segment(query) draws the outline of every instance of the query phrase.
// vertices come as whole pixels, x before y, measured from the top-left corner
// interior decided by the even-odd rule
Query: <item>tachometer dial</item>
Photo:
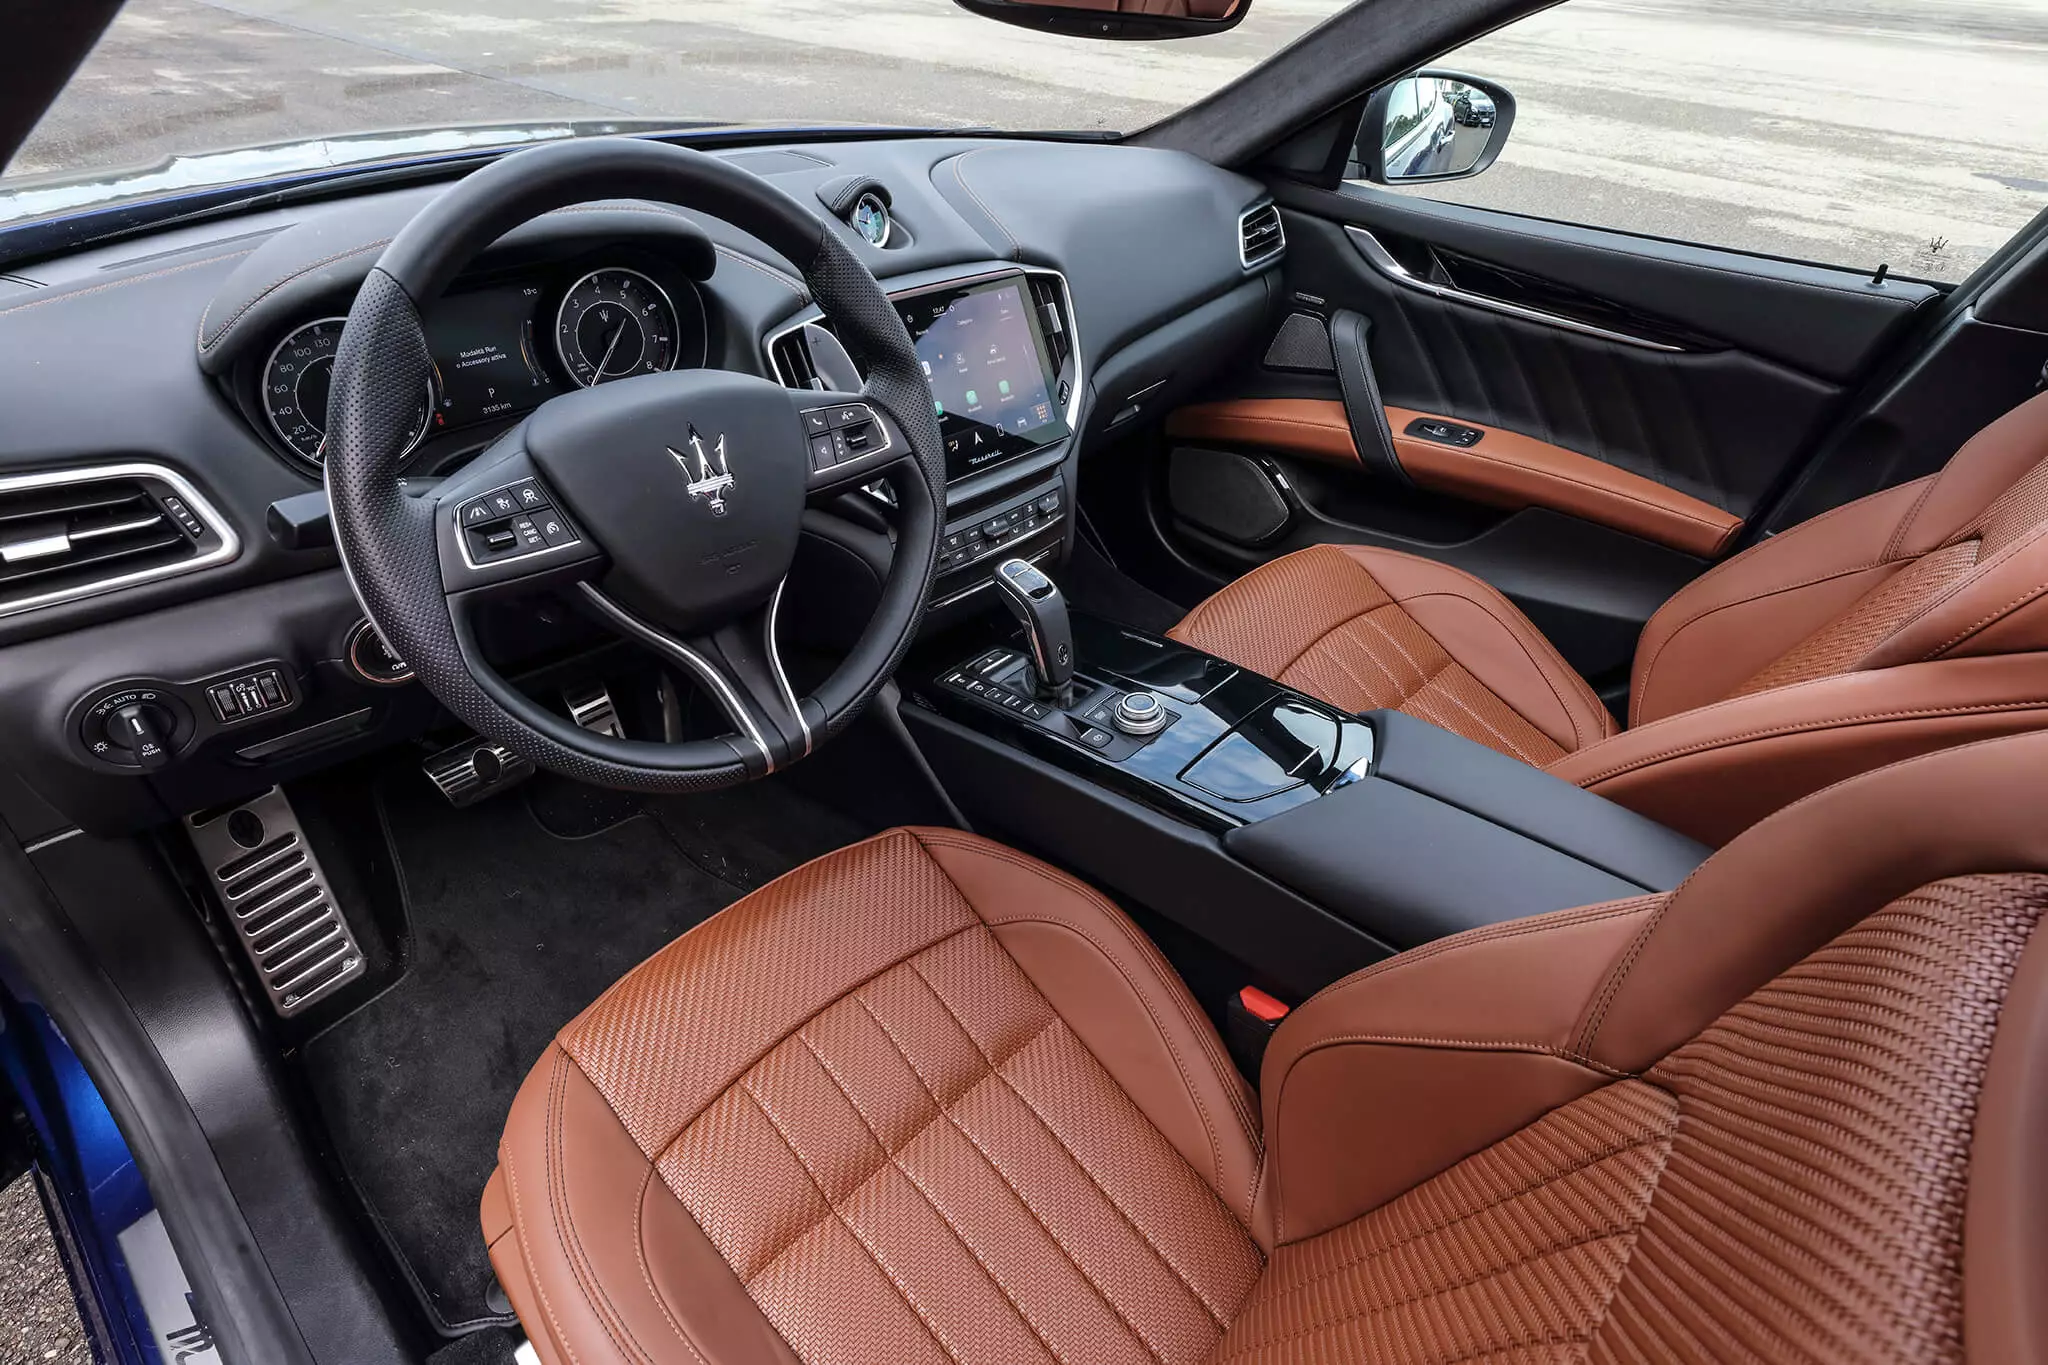
[[[671,370],[677,362],[678,317],[666,293],[651,279],[633,270],[607,267],[583,276],[566,293],[557,315],[557,345],[562,361],[575,382],[585,387],[630,376]]]
[[[296,454],[315,465],[323,461],[327,410],[335,352],[346,319],[334,316],[306,324],[285,337],[270,355],[262,378],[265,412],[276,435]],[[432,382],[420,400],[417,419],[405,451],[416,447],[426,433],[431,414]]]

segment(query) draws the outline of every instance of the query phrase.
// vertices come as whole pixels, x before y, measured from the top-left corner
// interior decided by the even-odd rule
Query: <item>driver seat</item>
[[[2031,1363],[2048,1348],[2048,939],[2048,734],[1950,749],[1844,783],[1763,821],[1672,892],[1504,923],[1421,947],[1337,982],[1293,1011],[1270,1040],[1256,1100],[1188,991],[1130,919],[1085,885],[1015,851],[958,831],[898,829],[814,861],[739,902],[640,965],[561,1032],[518,1093],[481,1206],[492,1262],[541,1358],[553,1364],[781,1362],[1355,1362],[1735,1360]]]

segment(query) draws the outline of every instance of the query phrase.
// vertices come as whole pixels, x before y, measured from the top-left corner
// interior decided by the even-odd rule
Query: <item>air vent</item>
[[[1285,239],[1280,213],[1276,205],[1268,203],[1249,210],[1240,217],[1239,223],[1241,264],[1249,271],[1278,258],[1285,251]]]
[[[774,338],[770,346],[770,360],[779,382],[788,388],[811,389],[820,387],[805,339],[803,327],[797,327]]]
[[[232,558],[239,546],[225,522],[185,480],[159,465],[129,464],[0,477],[0,615],[17,613],[205,567]]]
[[[1064,292],[1059,278],[1050,275],[1032,274],[1027,277],[1040,324],[1053,359],[1055,371],[1063,369],[1071,356],[1072,334],[1065,315]]]

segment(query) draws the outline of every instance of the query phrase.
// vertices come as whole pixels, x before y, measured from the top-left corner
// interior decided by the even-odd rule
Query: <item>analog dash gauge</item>
[[[678,360],[678,318],[668,295],[651,279],[633,270],[607,267],[585,275],[572,286],[563,299],[557,318],[557,347],[564,366],[577,384],[586,387],[635,375],[673,370]]]

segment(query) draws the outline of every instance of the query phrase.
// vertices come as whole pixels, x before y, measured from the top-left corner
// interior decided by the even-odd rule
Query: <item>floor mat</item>
[[[434,1316],[448,1329],[493,1318],[484,1298],[492,1279],[477,1222],[477,1200],[495,1160],[496,1142],[517,1087],[554,1033],[623,973],[690,926],[794,865],[872,832],[772,780],[705,796],[634,803],[583,796],[551,777],[466,811],[448,808],[415,770],[388,773],[378,788],[406,893],[410,940],[404,974],[380,996],[307,1042],[301,1056],[337,1158]]]

